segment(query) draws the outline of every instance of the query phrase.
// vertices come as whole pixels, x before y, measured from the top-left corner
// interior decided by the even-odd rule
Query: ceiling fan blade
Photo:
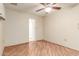
[[[62,8],[60,7],[52,7],[53,9],[60,10]]]
[[[41,5],[46,6],[50,4],[51,3],[40,3]]]
[[[16,7],[17,3],[10,3],[11,5],[15,5]]]
[[[41,3],[39,4],[45,5],[45,3]]]
[[[54,6],[56,3],[53,3]]]
[[[35,11],[38,12],[46,8],[42,8]]]

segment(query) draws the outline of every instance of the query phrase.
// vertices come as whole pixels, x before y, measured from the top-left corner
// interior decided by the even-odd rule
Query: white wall
[[[45,39],[51,42],[53,42],[64,46],[78,50],[79,50],[79,6],[77,6],[75,7],[70,9],[66,9],[55,12],[51,12],[53,13],[51,14],[47,16],[46,15],[45,22],[44,26],[45,25],[44,31],[45,29],[45,34],[44,32],[45,36]]]
[[[37,35],[37,39],[40,40],[38,39],[43,39],[43,31],[42,26],[43,22],[42,24],[42,18],[38,16],[32,14],[26,13],[28,12],[22,13],[24,12],[15,11],[10,9],[6,9],[6,18],[7,18],[4,25],[4,32],[5,42],[5,46],[8,46],[18,44],[25,43],[29,41],[29,26],[28,22],[29,18],[32,18],[36,20],[37,24],[36,28],[37,32],[36,31]]]

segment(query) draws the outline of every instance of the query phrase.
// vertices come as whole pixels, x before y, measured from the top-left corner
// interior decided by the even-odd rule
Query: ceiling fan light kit
[[[52,8],[48,7],[46,9],[45,7],[45,12],[49,13],[50,11],[51,13]]]

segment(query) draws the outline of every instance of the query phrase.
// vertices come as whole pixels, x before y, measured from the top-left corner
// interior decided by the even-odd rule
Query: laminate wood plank
[[[60,45],[53,43],[43,40],[38,40],[40,41],[33,41],[31,42],[18,45],[11,46],[9,47],[5,47],[3,55],[6,56],[79,56],[79,51],[74,50]]]

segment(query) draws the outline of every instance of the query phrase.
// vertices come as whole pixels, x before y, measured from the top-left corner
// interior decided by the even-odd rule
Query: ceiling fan
[[[52,9],[59,10],[61,9],[61,7],[56,5],[56,3],[39,3],[45,7],[37,10],[35,11],[37,12],[41,12],[39,11],[46,10],[48,8],[54,10]]]
[[[39,12],[43,10],[47,13],[51,11],[52,10],[60,10],[62,8],[56,4],[58,3],[41,3],[39,4],[45,7],[42,8],[34,11]],[[15,3],[9,3],[12,5],[17,6],[19,4]]]

